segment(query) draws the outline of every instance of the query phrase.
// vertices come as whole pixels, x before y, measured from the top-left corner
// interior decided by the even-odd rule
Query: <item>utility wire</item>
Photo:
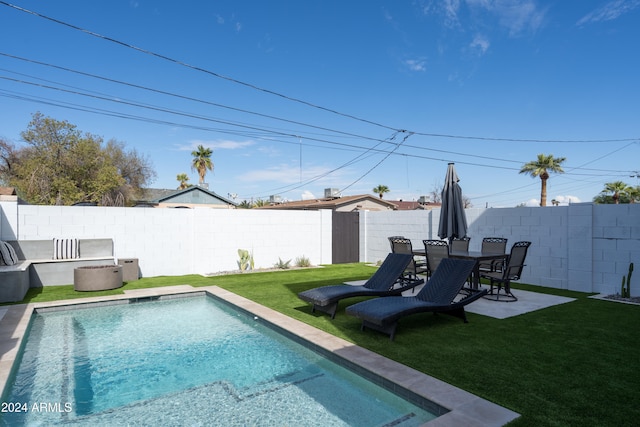
[[[291,120],[233,107],[200,99],[160,90],[114,79],[42,62],[20,57],[13,55],[0,52],[0,55],[3,56],[60,70],[110,82],[160,94],[205,104],[272,119],[331,132],[357,138],[379,142],[382,141],[398,146],[389,139],[382,140],[371,137],[346,132],[342,131]],[[495,158],[495,157],[470,154],[448,150],[443,150],[408,144],[404,144],[406,148],[414,148],[420,150],[439,152],[458,156],[471,157],[510,163],[523,163],[520,161]],[[575,169],[611,172],[607,170],[591,169],[580,167],[574,168]],[[48,80],[30,76],[26,76],[51,83],[55,83]],[[32,83],[13,79],[17,82],[28,84]],[[71,93],[81,94],[72,90]],[[73,86],[63,85],[64,86],[75,88]],[[221,121],[224,123],[231,123],[227,121]],[[21,75],[25,74],[12,72]],[[115,102],[119,101],[108,99]],[[141,105],[137,103],[133,105]],[[8,70],[4,71],[13,72]],[[46,87],[52,89],[52,87]]]
[[[0,55],[14,59],[35,64],[97,79],[163,95],[169,96],[229,110],[284,122],[302,126],[358,138],[379,141],[379,139],[328,128],[311,124],[275,116],[248,110],[217,103],[183,95],[119,80],[77,70],[52,64],[0,52]]]
[[[317,109],[348,118],[387,129],[397,131],[396,129],[365,119],[328,108],[297,98],[285,95],[275,91],[263,88],[253,84],[249,83],[196,66],[187,63],[125,42],[80,27],[15,5],[4,1],[0,1],[1,4],[18,10],[82,32],[91,36],[99,38],[154,57],[167,61],[225,80],[262,92],[282,98],[286,100],[302,104]]]
[[[195,66],[159,53],[148,50],[111,37],[106,36],[95,32],[25,8],[0,0],[0,4],[67,27],[97,38],[114,43],[133,50],[182,66],[265,93],[317,109],[344,117],[397,132],[402,130],[353,115],[344,113],[297,98],[293,97],[224,75],[201,67]],[[588,143],[623,142],[638,141],[640,138],[633,138],[590,140],[562,140],[540,139],[502,138],[472,136],[430,133],[415,131],[409,131],[416,135],[431,137],[491,141],[557,143]]]
[[[254,131],[258,131],[268,134],[298,139],[302,137],[299,134],[272,130],[259,127],[212,118],[196,114],[176,111],[161,107],[142,104],[121,99],[115,99],[103,96],[75,91],[4,76],[0,76],[0,80],[5,80],[43,88],[82,96],[125,105],[201,120],[224,124]],[[501,166],[494,164],[486,164],[464,161],[449,157],[433,157],[416,154],[398,153],[397,150],[402,143],[393,143],[391,138],[381,141],[373,147],[367,147],[319,138],[305,136],[304,139],[338,146],[351,148],[359,151],[362,150],[387,154],[392,154],[411,157],[419,159],[447,162],[455,161],[456,163],[487,168],[510,170],[520,170],[520,168]],[[221,129],[215,129],[190,125],[183,125],[173,122],[155,119],[144,118],[143,121],[194,128],[203,130],[237,134],[237,132]],[[396,146],[390,151],[378,148],[381,143],[390,143]],[[125,117],[120,113],[111,113],[111,116]],[[581,174],[575,173],[574,175],[594,176],[596,174]],[[501,159],[488,158],[493,161]],[[620,173],[627,171],[610,171]],[[398,133],[403,132],[411,133],[407,131],[398,131]],[[405,149],[411,147],[405,145]]]

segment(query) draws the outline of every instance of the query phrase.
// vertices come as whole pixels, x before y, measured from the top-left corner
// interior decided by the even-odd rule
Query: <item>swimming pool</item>
[[[130,303],[136,299],[120,300],[118,305],[84,306],[89,309],[40,310],[31,320],[29,335],[8,393],[3,399],[4,404],[26,405],[26,412],[11,411],[2,413],[2,424],[143,425],[159,424],[166,425],[380,425],[409,426],[420,425],[436,417],[422,407],[415,405],[342,367],[275,330],[272,326],[242,310],[236,310],[211,297],[197,296]]]

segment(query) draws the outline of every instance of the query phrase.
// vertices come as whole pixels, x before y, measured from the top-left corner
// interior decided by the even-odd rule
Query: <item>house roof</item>
[[[182,190],[164,189],[156,189],[152,188],[144,189],[142,197],[139,203],[149,203],[153,204],[166,203],[183,203],[187,202],[191,203],[202,204],[221,203],[236,206],[238,205],[236,203],[211,191],[199,186],[192,186]],[[193,200],[194,193],[204,194],[206,197],[199,200]]]
[[[331,209],[336,209],[342,206],[364,201],[366,201],[380,205],[384,209],[396,209],[396,205],[394,203],[369,195],[362,195],[346,196],[335,198],[324,198],[287,202],[261,207],[261,209],[300,209],[304,210]]]
[[[9,196],[17,195],[16,191],[14,187],[1,187],[0,185],[0,195]]]
[[[397,206],[397,210],[421,210],[419,209],[425,210],[436,209],[441,207],[441,203],[421,203],[417,201],[405,201],[399,200],[401,201],[390,201]]]

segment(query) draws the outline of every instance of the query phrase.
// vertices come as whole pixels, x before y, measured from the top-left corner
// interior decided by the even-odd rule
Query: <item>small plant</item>
[[[242,249],[238,249],[239,261],[237,261],[238,266],[241,271],[246,271],[253,270],[254,264],[253,254],[246,250]]]
[[[298,267],[310,267],[311,265],[309,258],[308,258],[303,255],[304,256],[298,257],[297,257],[295,261],[295,265]]]
[[[288,269],[290,265],[291,260],[285,261],[281,261],[283,260],[279,258],[278,262],[273,266],[280,269]]]
[[[629,269],[627,276],[623,276],[622,279],[621,292],[621,296],[624,298],[629,298],[631,297],[630,288],[630,284],[632,273],[634,268],[634,264],[630,262]]]

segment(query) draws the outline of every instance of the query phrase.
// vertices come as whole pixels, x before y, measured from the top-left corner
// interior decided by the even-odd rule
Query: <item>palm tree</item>
[[[634,187],[629,187],[628,193],[630,201],[630,203],[636,203],[636,201],[640,200],[640,186],[636,186]]]
[[[176,178],[179,183],[179,185],[178,189],[182,190],[187,188],[191,185],[189,183],[188,185],[189,178],[187,174],[185,173],[179,173]]]
[[[600,195],[594,198],[594,202],[599,203],[612,203],[618,204],[622,201],[624,203],[628,203],[635,198],[634,188],[621,181],[616,181],[605,184],[605,188],[601,191]]]
[[[214,167],[211,157],[213,150],[210,148],[206,148],[200,144],[196,150],[191,153],[193,157],[192,166],[192,170],[196,170],[198,173],[200,178],[199,183],[202,184],[206,181],[204,181],[207,169],[208,170],[212,171]]]
[[[552,154],[546,155],[542,154],[538,154],[537,159],[527,163],[522,166],[520,173],[530,174],[533,177],[540,177],[541,181],[541,189],[540,206],[546,206],[547,192],[547,181],[549,177],[549,172],[560,173],[565,173],[561,166],[561,164],[567,159],[563,157],[555,158]]]
[[[373,192],[379,195],[379,198],[382,199],[384,194],[384,193],[388,193],[391,190],[385,185],[379,185],[371,190],[373,191]]]

